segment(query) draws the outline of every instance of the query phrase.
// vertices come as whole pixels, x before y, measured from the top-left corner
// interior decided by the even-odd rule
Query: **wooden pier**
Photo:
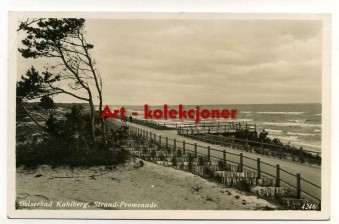
[[[197,124],[190,122],[165,122],[161,123],[153,120],[149,120],[134,118],[131,122],[161,130],[177,130],[179,135],[180,134],[226,134],[224,135],[232,134],[240,130],[246,130],[250,132],[256,132],[256,123],[238,122],[227,122],[205,121],[201,122]]]
[[[231,122],[217,122],[219,123],[207,124],[204,123],[196,125],[189,124],[191,125],[181,125],[177,127],[178,133],[179,134],[188,134],[192,135],[207,134],[232,134],[240,130],[246,130],[250,132],[256,132],[256,125],[255,123],[251,123]]]

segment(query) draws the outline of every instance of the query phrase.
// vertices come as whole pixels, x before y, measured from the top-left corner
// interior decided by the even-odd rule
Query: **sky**
[[[309,20],[169,20],[147,20],[87,19],[86,24],[86,40],[94,46],[92,53],[103,80],[103,88],[104,104],[111,105],[160,105],[167,104],[171,105],[184,104],[196,105],[213,104],[261,104],[284,103],[321,103],[322,51],[322,30],[321,21]],[[46,60],[42,59],[23,59],[19,54],[18,59],[18,78],[33,65],[41,71]],[[55,102],[79,102],[66,95],[54,96]]]

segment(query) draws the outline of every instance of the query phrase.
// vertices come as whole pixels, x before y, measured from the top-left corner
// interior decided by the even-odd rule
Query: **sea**
[[[200,105],[200,110],[205,109],[216,109],[218,110],[229,109],[227,110],[236,109],[237,111],[235,119],[214,119],[210,118],[205,120],[203,118],[201,122],[207,121],[212,122],[239,122],[256,123],[258,133],[263,129],[269,133],[269,137],[280,139],[283,143],[292,145],[298,147],[303,147],[303,149],[321,152],[322,118],[321,104],[252,104],[250,105]],[[194,124],[194,120],[190,119],[157,119],[153,121],[166,124],[181,123],[190,123]],[[137,118],[144,119],[144,105],[141,106],[124,106],[128,114],[133,111],[138,113]],[[183,105],[184,109],[195,109],[196,105]],[[148,106],[152,109],[159,109],[163,110],[163,105],[159,106]],[[178,105],[168,105],[169,109],[174,108],[178,109]],[[122,105],[117,106],[115,105],[110,107],[112,109],[120,108]]]

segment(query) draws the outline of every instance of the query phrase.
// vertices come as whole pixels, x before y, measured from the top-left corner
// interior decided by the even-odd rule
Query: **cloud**
[[[321,102],[321,63],[322,48],[321,21],[271,20],[141,20],[87,20],[87,41],[94,44],[93,55],[104,81],[103,87],[105,99],[110,103],[123,104],[175,104],[182,103],[186,104],[231,103],[274,103]]]

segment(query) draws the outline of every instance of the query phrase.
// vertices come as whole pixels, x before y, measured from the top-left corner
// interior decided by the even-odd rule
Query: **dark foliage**
[[[56,108],[55,107],[55,106],[54,102],[52,98],[46,95],[44,95],[40,100],[39,107],[40,107],[47,110],[50,109]]]
[[[46,123],[48,135],[44,138],[42,142],[33,144],[17,145],[16,157],[17,159],[16,164],[18,165],[35,166],[44,164],[53,165],[89,166],[98,165],[111,165],[124,162],[129,156],[121,149],[115,140],[112,140],[111,144],[102,144],[98,143],[94,145],[89,141],[91,133],[90,132],[90,115],[82,112],[83,107],[79,105],[75,105],[71,108],[71,111],[65,115],[66,119],[65,121],[59,121],[51,114]],[[119,134],[127,130],[112,130],[113,135],[122,138],[117,140],[122,140],[124,134]]]
[[[43,95],[47,93],[47,91],[43,86],[43,78],[39,73],[34,67],[31,67],[26,73],[26,74],[22,76],[20,81],[17,82],[16,87],[16,93],[17,101],[21,102],[24,100],[22,99],[30,100],[39,98]]]
[[[113,165],[121,163],[127,160],[129,155],[119,150],[103,150],[92,152],[92,153],[88,150],[85,142],[80,140],[72,139],[68,139],[68,141],[61,141],[57,138],[50,138],[35,146],[31,145],[21,145],[17,146],[16,157],[16,162],[17,166],[21,165],[32,166],[36,166],[45,164],[50,165],[56,166],[60,165],[81,166],[109,165]]]
[[[251,188],[250,184],[247,183],[246,180],[241,180],[241,182],[240,180],[236,186],[236,188],[240,190],[240,191],[251,192]]]

